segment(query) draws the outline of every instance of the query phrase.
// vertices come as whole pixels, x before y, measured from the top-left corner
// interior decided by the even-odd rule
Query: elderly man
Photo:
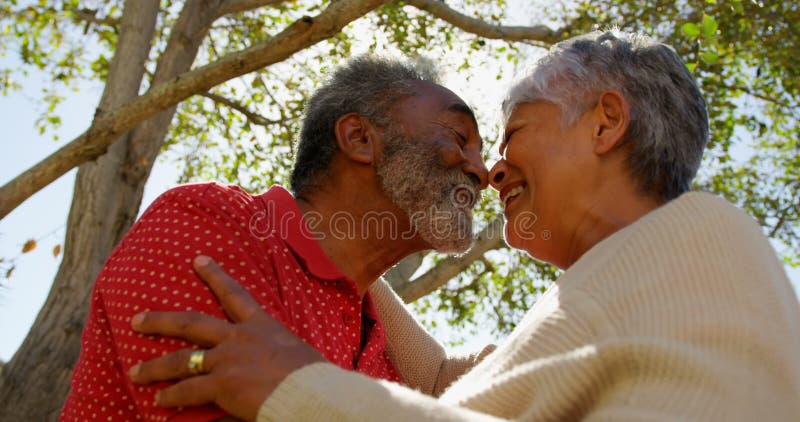
[[[192,257],[202,253],[213,257],[231,274],[237,276],[261,308],[337,366],[396,383],[402,381],[385,351],[385,333],[367,289],[381,274],[410,253],[432,248],[445,252],[462,252],[472,244],[472,210],[478,191],[486,186],[487,171],[481,157],[482,144],[473,112],[458,96],[436,83],[431,69],[364,55],[345,64],[308,100],[291,181],[294,196],[278,185],[261,195],[251,195],[238,187],[207,183],[184,185],[168,191],[154,202],[112,253],[96,281],[79,361],[73,375],[70,394],[62,412],[62,420],[214,420],[226,414],[214,406],[177,409],[156,408],[153,399],[157,386],[136,386],[125,376],[132,365],[187,346],[182,340],[145,337],[130,330],[130,317],[144,310],[192,310],[222,317],[217,300],[192,270]],[[202,355],[192,355],[193,372],[203,371]]]
[[[177,335],[207,344],[207,375],[192,378],[186,371],[187,353],[179,352],[135,367],[130,375],[139,382],[182,377],[190,378],[161,391],[157,402],[163,406],[215,402],[240,418],[266,420],[533,420],[797,420],[800,410],[800,307],[773,249],[753,219],[715,195],[689,190],[709,134],[705,105],[694,80],[672,48],[638,34],[597,32],[558,43],[510,92],[506,106],[506,127],[500,158],[488,177],[503,201],[508,245],[565,269],[503,344],[463,376],[451,369],[464,363],[443,354],[441,346],[418,326],[382,282],[371,288],[387,327],[389,351],[404,380],[419,392],[331,366],[264,314],[237,284],[206,258],[200,258],[201,271],[235,323],[189,314],[143,313],[132,319],[133,327],[141,332]]]

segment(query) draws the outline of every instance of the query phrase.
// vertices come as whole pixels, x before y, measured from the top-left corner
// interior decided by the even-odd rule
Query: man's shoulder
[[[252,195],[240,186],[223,184],[216,182],[199,182],[179,185],[164,192],[154,201],[143,214],[141,219],[146,219],[153,214],[173,213],[176,218],[184,218],[197,215],[219,219],[238,220],[241,224],[263,209],[263,205],[258,195]]]
[[[217,182],[212,181],[210,182],[202,182],[183,184],[169,189],[160,195],[153,203],[161,203],[187,205],[193,205],[201,203],[205,203],[223,206],[230,204],[245,204],[250,203],[254,200],[254,196],[250,194],[241,187],[237,185],[222,184]]]

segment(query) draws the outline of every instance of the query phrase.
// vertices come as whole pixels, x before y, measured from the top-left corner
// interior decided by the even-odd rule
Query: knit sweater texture
[[[259,421],[375,421],[515,420],[702,421],[800,421],[800,307],[780,261],[758,225],[743,212],[712,194],[695,192],[682,195],[598,243],[557,279],[498,348],[467,357],[451,357],[413,318],[386,284],[380,280],[371,290],[387,329],[388,351],[409,388],[349,372],[327,363],[311,364],[293,373],[266,399],[259,412]]]

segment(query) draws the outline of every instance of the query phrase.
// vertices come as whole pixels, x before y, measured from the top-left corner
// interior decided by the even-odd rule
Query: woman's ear
[[[346,157],[354,161],[365,164],[372,164],[375,160],[375,149],[374,140],[376,133],[373,127],[367,119],[356,113],[349,113],[340,117],[337,121],[335,127],[335,132],[337,143],[342,154]]]
[[[611,151],[622,142],[630,124],[630,113],[629,106],[623,95],[619,92],[615,91],[605,91],[600,96],[595,111],[597,119],[593,135],[594,150],[596,154],[601,155]]]

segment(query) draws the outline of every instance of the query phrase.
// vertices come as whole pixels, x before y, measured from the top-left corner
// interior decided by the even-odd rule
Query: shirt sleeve
[[[100,403],[116,407],[122,405],[124,414],[113,419],[174,420],[208,421],[225,416],[224,412],[214,406],[168,409],[156,407],[153,401],[155,392],[169,383],[159,383],[142,386],[133,384],[126,374],[133,364],[184,348],[197,347],[177,338],[145,336],[134,332],[129,325],[132,316],[145,311],[196,311],[222,318],[226,318],[213,294],[192,269],[192,259],[200,254],[209,255],[249,291],[269,314],[285,324],[284,308],[276,289],[276,283],[265,269],[271,262],[269,251],[261,249],[259,243],[249,237],[244,214],[240,215],[230,209],[239,207],[209,198],[219,198],[226,188],[212,184],[182,186],[161,195],[143,215],[111,255],[98,277],[93,294],[94,306],[84,338],[84,355],[76,369],[79,373],[73,379],[73,394],[81,392],[101,397]],[[96,379],[114,380],[117,387],[99,388],[91,382]]]
[[[74,371],[71,383],[71,388],[59,420],[66,421],[115,420],[137,420],[135,404],[125,388],[126,381],[117,364],[110,329],[103,304],[99,296],[93,295],[91,302],[89,315],[82,336],[82,347],[80,359]]]

